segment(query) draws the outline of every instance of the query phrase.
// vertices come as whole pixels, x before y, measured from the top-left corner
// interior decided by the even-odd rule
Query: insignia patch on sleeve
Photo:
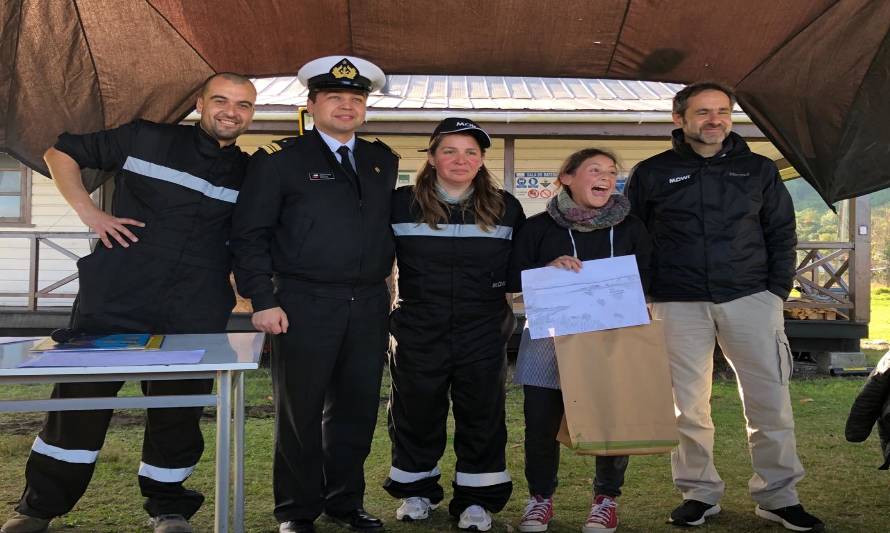
[[[261,146],[260,149],[264,151],[268,154],[272,154],[281,150],[281,146],[276,142],[274,142],[269,144]]]

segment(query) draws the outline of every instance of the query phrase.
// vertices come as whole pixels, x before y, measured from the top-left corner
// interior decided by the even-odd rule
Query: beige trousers
[[[713,460],[714,428],[710,414],[710,405],[715,337],[736,375],[746,421],[748,442],[754,473],[749,482],[749,493],[762,508],[772,509],[799,504],[796,485],[805,474],[797,455],[793,417],[788,384],[791,373],[791,354],[784,328],[781,299],[767,290],[725,303],[699,302],[663,302],[653,304],[653,316],[664,321],[667,348],[671,363],[675,408],[680,436],[679,445],[672,453],[672,473],[675,484],[685,498],[716,505],[723,494],[725,486],[716,469]]]

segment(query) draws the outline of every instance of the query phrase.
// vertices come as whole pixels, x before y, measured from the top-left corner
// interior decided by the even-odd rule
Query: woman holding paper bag
[[[390,329],[398,344],[390,363],[392,390],[389,411],[389,431],[392,442],[392,466],[384,487],[394,497],[404,499],[395,516],[400,520],[424,520],[443,498],[438,462],[446,446],[446,423],[450,402],[455,420],[454,448],[457,457],[453,497],[448,508],[462,530],[488,531],[491,527],[491,513],[501,511],[513,490],[505,459],[506,432],[505,415],[506,343],[516,324],[505,297],[509,254],[514,230],[526,219],[516,198],[498,188],[484,164],[484,155],[492,141],[473,120],[447,117],[437,126],[430,140],[427,163],[419,171],[416,185],[398,189],[393,195],[391,222],[395,236],[399,275],[399,307],[391,314]]]
[[[629,212],[629,203],[624,196],[614,192],[618,173],[616,157],[608,152],[593,147],[571,154],[559,171],[560,191],[548,204],[546,211],[528,219],[516,239],[510,265],[510,290],[518,291],[522,270],[547,266],[580,271],[583,261],[634,254],[636,258],[644,291],[648,291],[648,273],[651,249],[651,240],[643,223]],[[525,474],[529,485],[530,497],[518,530],[525,532],[545,532],[553,515],[553,494],[556,488],[559,459],[559,444],[556,439],[564,411],[553,338],[532,340],[526,328],[521,340],[514,381],[524,386],[525,442]],[[585,533],[602,533],[614,531],[618,523],[616,498],[620,495],[628,460],[627,456],[597,456],[593,488],[594,496],[589,514],[582,528]]]

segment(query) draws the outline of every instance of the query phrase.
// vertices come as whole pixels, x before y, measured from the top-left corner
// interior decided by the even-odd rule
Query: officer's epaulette
[[[379,145],[389,151],[399,159],[401,159],[401,155],[377,137],[373,144],[378,145]]]
[[[288,137],[273,142],[266,145],[260,146],[259,149],[264,151],[268,154],[273,154],[278,152],[292,144],[296,137]]]

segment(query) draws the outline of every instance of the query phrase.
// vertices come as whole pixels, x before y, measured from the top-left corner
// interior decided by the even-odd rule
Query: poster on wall
[[[514,196],[519,199],[542,200],[547,201],[558,192],[557,178],[557,172],[551,171],[518,171],[514,173]]]

